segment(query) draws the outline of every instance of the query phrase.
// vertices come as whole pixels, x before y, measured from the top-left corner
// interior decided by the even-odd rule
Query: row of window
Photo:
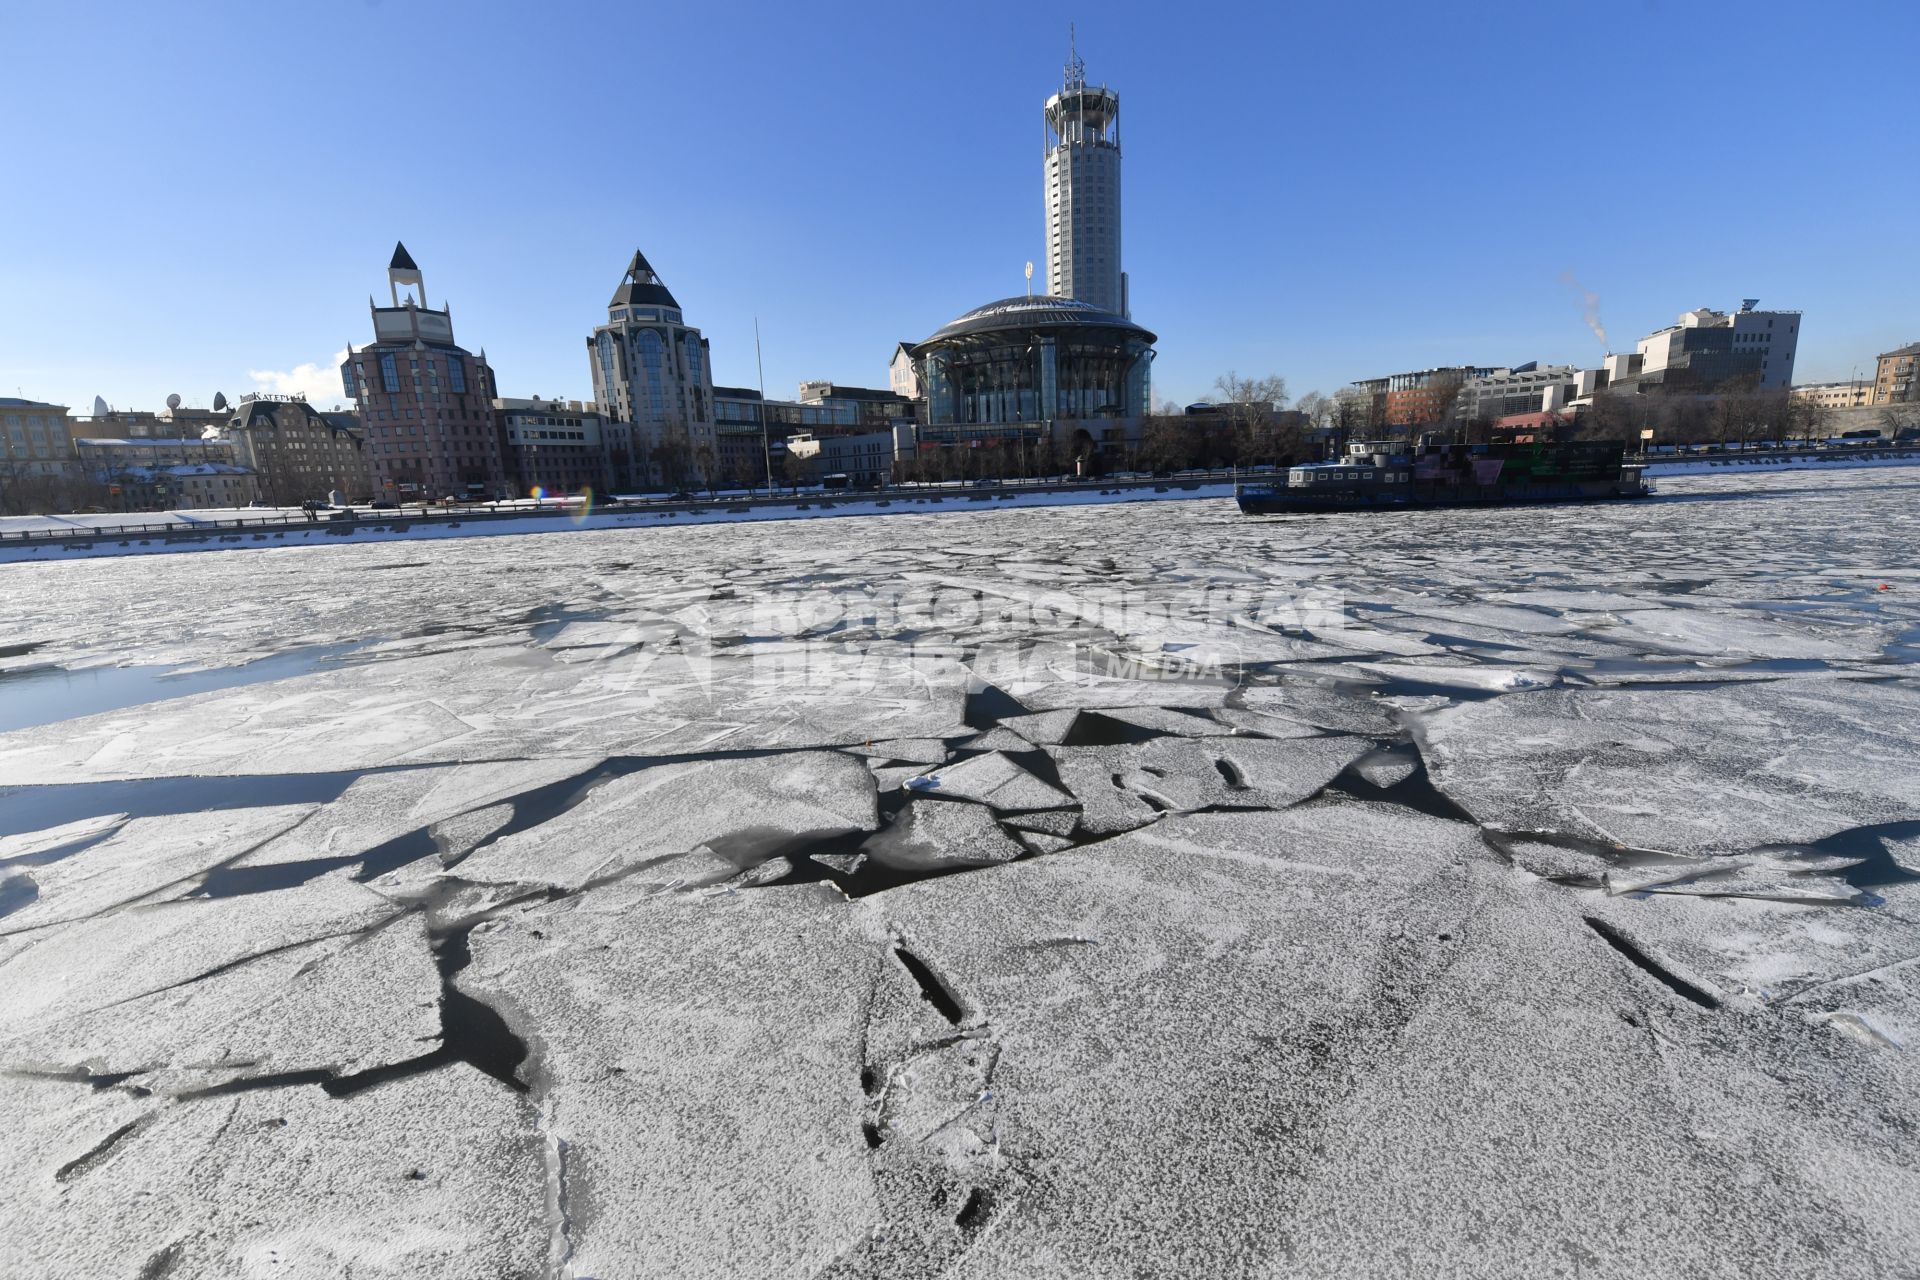
[[[1320,471],[1296,470],[1290,474],[1290,480],[1302,483],[1328,481],[1357,481],[1372,477],[1384,482],[1409,482],[1411,473],[1403,471],[1375,472],[1371,470],[1341,471]]]

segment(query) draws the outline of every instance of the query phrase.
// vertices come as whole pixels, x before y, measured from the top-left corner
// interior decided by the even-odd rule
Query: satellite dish
[[[223,393],[216,392],[212,406],[213,410],[217,412],[226,410],[229,406],[227,401]]]
[[[165,402],[167,407],[171,410],[176,410],[182,405],[182,397],[177,393],[170,393],[167,397]]]
[[[93,407],[93,416],[97,418],[107,417],[110,411],[108,406],[103,397],[96,396]]]

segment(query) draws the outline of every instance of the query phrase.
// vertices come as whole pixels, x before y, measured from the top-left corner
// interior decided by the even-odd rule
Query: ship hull
[[[1621,500],[1648,496],[1652,492],[1646,485],[1609,480],[1532,486],[1489,485],[1432,486],[1410,485],[1394,490],[1387,489],[1322,493],[1283,487],[1241,487],[1235,494],[1241,513],[1252,515],[1398,511],[1424,509],[1556,504]]]

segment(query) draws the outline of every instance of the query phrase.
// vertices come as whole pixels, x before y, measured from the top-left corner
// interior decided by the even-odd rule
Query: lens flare
[[[579,499],[574,516],[575,525],[583,524],[591,516],[594,504],[594,493],[591,486],[582,486],[577,494]]]
[[[530,491],[530,495],[537,503],[545,501],[546,493],[544,487],[535,484]]]

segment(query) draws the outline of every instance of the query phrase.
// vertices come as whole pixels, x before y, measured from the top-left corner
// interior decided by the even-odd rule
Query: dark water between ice
[[[358,646],[351,643],[307,646],[235,666],[184,672],[173,666],[133,666],[35,670],[0,678],[0,733],[212,691],[309,674]]]

